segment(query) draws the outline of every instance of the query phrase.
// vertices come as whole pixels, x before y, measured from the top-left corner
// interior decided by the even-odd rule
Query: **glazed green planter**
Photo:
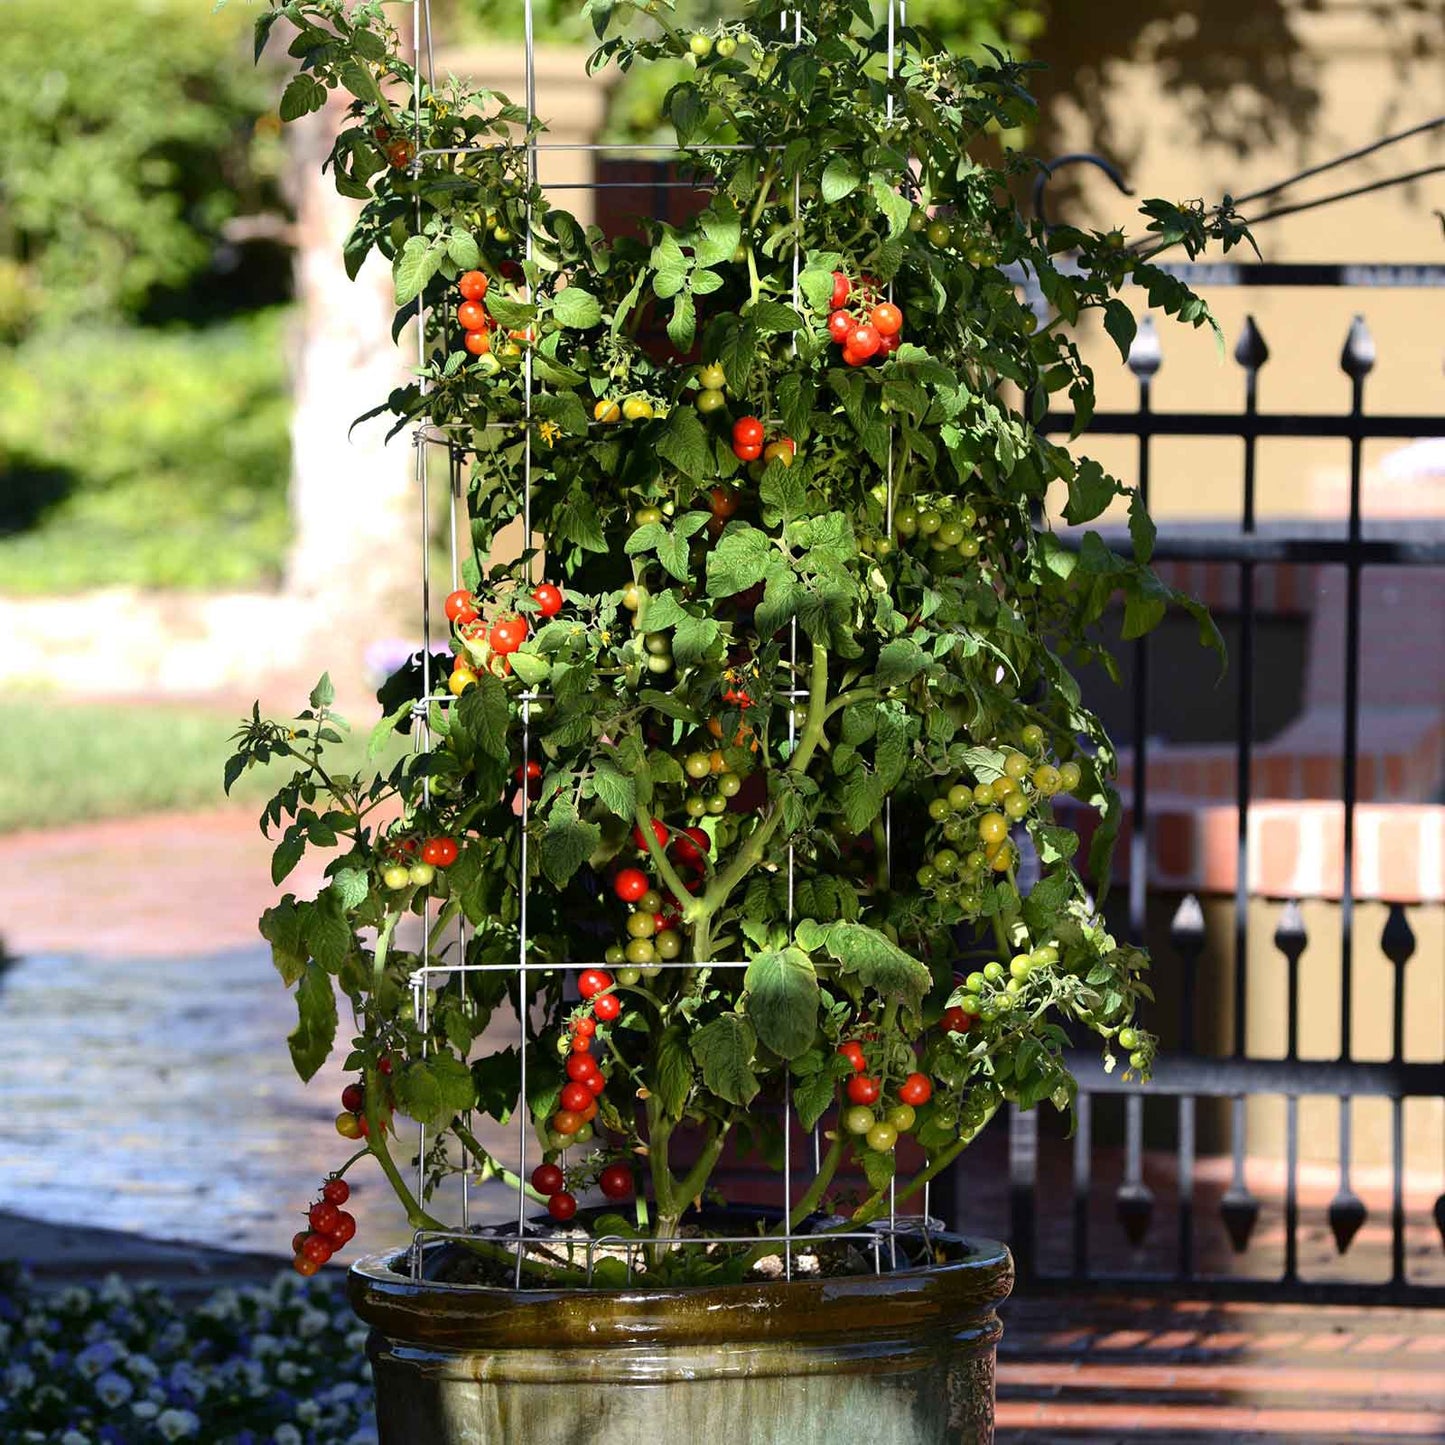
[[[370,1327],[381,1445],[577,1445],[599,1439],[614,1445],[805,1445],[849,1439],[872,1445],[980,1445],[993,1440],[995,1348],[1002,1328],[995,1308],[1013,1286],[1012,1259],[1001,1244],[942,1236],[957,1258],[943,1264],[882,1274],[715,1287],[567,1291],[506,1289],[411,1281],[400,1254],[365,1258],[352,1267],[348,1284],[353,1307]]]

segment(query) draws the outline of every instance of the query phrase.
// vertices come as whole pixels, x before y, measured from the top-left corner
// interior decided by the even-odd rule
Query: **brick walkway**
[[[1445,1312],[1123,1300],[1019,1299],[1005,1307],[1006,1332],[1000,1354],[998,1423],[1000,1445],[1213,1445],[1282,1442],[1298,1445],[1381,1445],[1385,1442],[1445,1441]]]

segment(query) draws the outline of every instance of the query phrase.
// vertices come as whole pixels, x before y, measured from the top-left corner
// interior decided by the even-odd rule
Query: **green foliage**
[[[0,259],[23,266],[32,297],[27,311],[55,326],[81,325],[90,348],[95,348],[94,323],[137,314],[160,293],[189,289],[208,271],[228,218],[274,208],[279,149],[274,130],[257,136],[256,119],[271,106],[270,83],[247,64],[246,17],[238,6],[217,14],[194,0],[77,0],[58,6],[42,0],[7,0],[0,29],[0,66],[16,80],[0,139]],[[6,304],[0,295],[0,329],[6,325]]]
[[[275,310],[200,330],[117,330],[35,335],[0,360],[0,584],[6,592],[64,592],[104,585],[224,587],[262,582],[278,575],[288,537],[289,410],[283,341],[286,312]]]

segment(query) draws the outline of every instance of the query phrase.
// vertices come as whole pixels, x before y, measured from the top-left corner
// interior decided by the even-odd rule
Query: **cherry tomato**
[[[666,847],[671,836],[671,830],[659,820],[654,818],[650,820],[651,831],[659,847]],[[632,834],[634,842],[639,849],[647,849],[646,837],[641,826],[634,826]]]
[[[1119,1047],[1126,1052],[1131,1052],[1138,1048],[1139,1038],[1137,1031],[1131,1027],[1124,1027],[1119,1030],[1117,1037]]]
[[[701,862],[704,855],[708,853],[710,846],[708,835],[701,829],[694,826],[688,828],[674,838],[669,855],[674,861],[685,865],[694,866]]]
[[[872,325],[882,338],[895,336],[901,331],[903,323],[903,315],[900,308],[891,302],[883,302],[873,308],[869,318]]]
[[[322,1234],[312,1234],[307,1238],[302,1247],[301,1253],[319,1264],[324,1264],[330,1259],[335,1251],[332,1242]]]
[[[985,813],[979,820],[978,827],[979,838],[986,844],[1002,842],[1008,835],[1008,820],[1002,815],[996,812]]]
[[[354,1113],[344,1112],[337,1115],[335,1121],[335,1127],[338,1134],[344,1138],[354,1140],[360,1138],[362,1133],[359,1119]]]
[[[511,616],[498,619],[493,625],[489,634],[489,642],[494,652],[500,655],[505,656],[517,651],[524,643],[528,634],[528,625],[525,619],[519,616]]]
[[[885,1120],[901,1134],[912,1130],[916,1122],[916,1112],[913,1106],[906,1103],[900,1103],[888,1112]]]
[[[954,1006],[945,1010],[940,1022],[940,1027],[947,1033],[967,1033],[974,1024],[976,1017],[960,1007]]]
[[[786,466],[791,464],[796,452],[796,445],[790,437],[783,437],[767,445],[763,452],[763,461],[770,462],[777,460],[782,460]]]
[[[598,1073],[598,1068],[590,1053],[577,1053],[569,1056],[564,1067],[568,1078],[575,1082],[584,1082]]]
[[[593,1007],[596,1017],[603,1022],[610,1022],[616,1019],[621,1011],[621,1003],[615,994],[608,993],[598,996],[594,1001]]]
[[[307,1217],[314,1231],[327,1234],[339,1219],[339,1211],[335,1205],[325,1201],[321,1201],[311,1206]]]
[[[576,1019],[573,1025],[573,1030],[575,1034],[584,1038],[590,1038],[595,1034],[596,1025],[593,1019],[587,1016],[583,1016]]]
[[[490,333],[485,330],[473,330],[467,332],[463,339],[464,348],[471,354],[477,356],[487,355],[492,351]]]
[[[531,1184],[536,1191],[545,1196],[552,1196],[562,1190],[565,1181],[562,1169],[553,1163],[544,1163],[537,1166],[531,1174]]]
[[[898,1131],[891,1123],[880,1121],[872,1126],[868,1131],[866,1137],[869,1147],[878,1152],[883,1153],[891,1151],[897,1142]]]
[[[876,354],[881,343],[881,336],[877,329],[869,323],[863,323],[856,326],[848,333],[844,348],[866,359]]]
[[[344,1210],[338,1210],[338,1217],[336,1222],[328,1233],[328,1237],[336,1249],[353,1239],[356,1232],[356,1221],[353,1215]]]
[[[459,278],[458,285],[459,292],[466,300],[476,302],[485,297],[489,284],[489,278],[481,271],[473,270],[465,273]]]
[[[352,1083],[344,1088],[341,1095],[341,1101],[343,1108],[352,1113],[360,1112],[364,1104],[364,1090],[360,1084]],[[344,1202],[344,1199],[339,1201],[330,1201],[334,1203]]]
[[[344,1179],[338,1178],[332,1178],[325,1181],[322,1191],[324,1200],[338,1207],[347,1202],[350,1196],[350,1187]]]
[[[585,1084],[570,1081],[561,1091],[560,1102],[563,1111],[581,1114],[592,1101],[592,1094]]]
[[[628,1165],[619,1162],[611,1164],[604,1168],[599,1177],[598,1183],[602,1193],[609,1199],[618,1200],[627,1198],[633,1193],[634,1185],[632,1170]]]
[[[598,1070],[594,1068],[593,1072],[581,1081],[583,1085],[589,1092],[590,1096],[594,1098],[604,1093],[607,1085],[607,1078]]]
[[[845,344],[849,333],[854,325],[854,318],[845,310],[834,310],[828,318],[827,327],[831,339],[840,346]]]
[[[635,397],[629,397],[622,404],[622,414],[626,420],[637,420],[650,419],[654,414],[653,404],[645,398]]]
[[[698,392],[694,402],[697,409],[702,415],[710,415],[722,409],[726,404],[726,398],[724,392],[720,389],[706,388]]]
[[[932,1095],[933,1089],[930,1079],[922,1073],[916,1072],[908,1076],[898,1090],[898,1097],[902,1104],[913,1106],[919,1106],[928,1102]]]
[[[590,1037],[577,1034],[571,1040],[570,1048],[573,1054],[585,1054],[590,1048]],[[593,1022],[589,1018],[588,1022]]]
[[[842,1115],[842,1124],[847,1133],[858,1135],[865,1135],[877,1122],[875,1114],[871,1108],[859,1105],[845,1110]]]
[[[749,447],[761,447],[765,433],[764,424],[755,416],[744,416],[736,421],[732,428],[732,439],[736,446]]]
[[[386,149],[386,153],[389,164],[396,169],[404,169],[410,165],[415,155],[415,146],[410,140],[402,139],[391,143]]]
[[[422,848],[422,860],[438,868],[448,868],[456,861],[459,851],[457,843],[451,837],[436,837],[426,840]]]
[[[580,975],[578,981],[579,993],[584,1000],[591,1000],[603,993],[613,985],[613,976],[604,970],[592,969],[584,969]]]
[[[319,1262],[302,1253],[298,1253],[293,1260],[293,1267],[297,1273],[305,1277],[309,1277],[315,1275],[321,1267]]]
[[[846,365],[855,367],[865,364],[870,358],[862,353],[856,351],[850,347],[845,345],[842,354],[842,359]]]
[[[462,589],[452,592],[445,600],[444,609],[448,620],[458,625],[462,625],[475,620],[479,616],[474,595],[469,590]]]
[[[745,445],[735,442],[732,447],[735,456],[740,460],[746,462],[756,461],[761,455],[762,451],[761,445]]]
[[[537,603],[540,615],[545,619],[549,619],[559,614],[564,602],[564,596],[560,588],[550,583],[543,583],[533,590],[531,599]]]
[[[852,284],[850,280],[843,272],[835,270],[832,274],[833,280],[833,288],[831,293],[830,304],[831,309],[836,310],[845,306],[852,292]]]
[[[618,872],[613,881],[614,892],[619,899],[626,903],[637,903],[649,889],[647,875],[639,868],[624,868]]]
[[[485,331],[489,328],[490,318],[485,308],[475,301],[465,301],[456,309],[456,320],[464,332]]]
[[[702,366],[698,375],[699,386],[706,390],[724,390],[726,383],[726,374],[721,364],[714,362]]]
[[[431,884],[435,876],[435,869],[433,865],[423,862],[419,862],[412,865],[408,871],[409,881],[418,886],[425,887]]]
[[[550,1127],[555,1134],[567,1136],[576,1134],[582,1126],[583,1121],[577,1111],[559,1110],[551,1117]]]
[[[844,1057],[848,1059],[851,1064],[855,1074],[862,1074],[866,1068],[866,1060],[862,1046],[857,1040],[849,1040],[840,1045],[837,1052]]]
[[[846,1083],[846,1093],[851,1103],[858,1105],[870,1105],[876,1102],[880,1094],[880,1087],[877,1079],[862,1073],[856,1073]]]
[[[616,401],[604,398],[597,401],[594,406],[594,419],[605,424],[611,424],[620,421],[622,414],[621,408]]]
[[[738,509],[739,497],[737,490],[726,482],[712,488],[709,493],[709,502],[713,516],[724,520],[733,516]]]
[[[548,1204],[548,1212],[552,1219],[558,1222],[565,1222],[573,1218],[576,1214],[578,1205],[576,1199],[570,1192],[560,1191],[551,1195]]]

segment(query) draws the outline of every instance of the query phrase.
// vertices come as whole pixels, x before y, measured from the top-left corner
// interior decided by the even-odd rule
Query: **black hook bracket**
[[[1047,184],[1059,170],[1067,166],[1081,164],[1091,165],[1103,172],[1123,195],[1132,196],[1136,193],[1128,184],[1119,168],[1106,158],[1093,153],[1080,152],[1065,154],[1052,161],[1042,163],[1042,170],[1035,178],[1032,190],[1032,204],[1035,215],[1047,227],[1052,228],[1045,207],[1045,195]]]

